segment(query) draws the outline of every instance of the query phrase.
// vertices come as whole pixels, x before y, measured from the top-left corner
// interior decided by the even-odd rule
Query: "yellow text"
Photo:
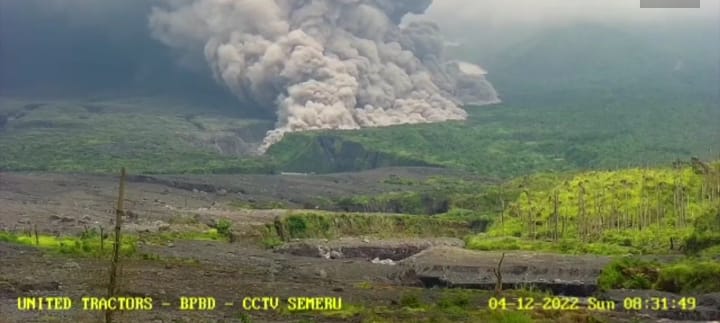
[[[279,301],[280,303],[279,297],[244,297],[242,303],[243,309],[250,311],[258,311],[265,310],[263,311],[272,310],[276,310],[279,306]]]
[[[143,311],[152,310],[153,306],[153,300],[149,297],[112,297],[108,298],[88,297],[82,297],[83,306],[83,310],[88,311],[104,311],[108,310],[117,311]]]
[[[180,297],[180,310],[195,311],[205,311],[214,310],[216,307],[216,302],[215,298],[211,297]]]
[[[72,300],[67,297],[18,297],[17,302],[17,306],[18,310],[25,311],[32,311],[36,310],[40,311],[45,310],[52,310],[59,311],[70,310],[72,307]]]
[[[291,311],[327,311],[342,310],[342,299],[338,297],[289,297],[288,300],[288,305],[287,309]]]

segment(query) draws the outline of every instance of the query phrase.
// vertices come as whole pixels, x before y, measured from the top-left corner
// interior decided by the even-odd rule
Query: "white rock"
[[[393,265],[397,264],[391,259],[385,259],[381,260],[377,257],[371,260],[371,262],[375,264]]]

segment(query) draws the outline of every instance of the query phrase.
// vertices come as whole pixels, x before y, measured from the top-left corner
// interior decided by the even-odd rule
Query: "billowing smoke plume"
[[[478,66],[474,70],[457,62],[445,62],[443,55],[444,42],[436,25],[428,22],[415,22],[400,28],[400,22],[407,13],[423,14],[433,0],[167,0],[167,7],[154,9],[150,17],[150,25],[154,36],[169,46],[185,49],[190,56],[202,52],[215,76],[243,101],[276,109],[278,118],[276,129],[269,131],[261,147],[263,151],[288,132],[318,129],[352,129],[410,123],[421,123],[466,119],[467,113],[458,106],[462,101],[478,104],[496,103],[498,99],[494,89],[485,79]]]

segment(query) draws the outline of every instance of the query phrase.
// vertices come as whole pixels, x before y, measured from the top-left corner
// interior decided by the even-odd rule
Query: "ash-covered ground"
[[[127,234],[158,234],[210,227],[219,219],[230,219],[235,231],[233,242],[180,240],[161,242],[140,240],[136,256],[122,259],[119,294],[136,297],[152,297],[156,310],[117,313],[118,322],[246,322],[280,322],[310,320],[320,322],[368,319],[360,314],[340,318],[318,312],[296,314],[280,311],[247,311],[238,306],[220,306],[216,311],[178,311],[180,296],[213,296],[220,302],[239,302],[245,297],[261,296],[288,297],[340,297],[348,307],[403,309],[401,301],[411,294],[427,302],[439,301],[450,287],[493,289],[493,272],[501,255],[497,253],[462,250],[463,240],[448,237],[380,239],[369,236],[343,237],[336,240],[296,240],[274,250],[261,246],[256,232],[288,210],[238,210],[228,204],[239,197],[279,201],[302,200],[316,194],[370,193],[383,188],[380,180],[390,173],[417,179],[439,174],[453,175],[444,170],[425,168],[395,168],[352,174],[289,176],[278,175],[234,176],[159,176],[131,177],[127,185],[126,207],[131,212],[123,224]],[[117,189],[117,177],[105,176],[5,172],[0,175],[0,217],[4,230],[27,231],[36,226],[41,233],[58,235],[78,233],[98,225],[110,226]],[[105,259],[56,254],[0,241],[0,310],[3,322],[95,322],[102,319],[103,312],[75,310],[64,312],[17,311],[17,296],[67,296],[77,300],[84,296],[105,296],[109,262]],[[527,252],[507,252],[503,269],[508,288],[544,281],[560,293],[578,294],[578,285],[591,290],[597,276],[609,259],[603,257],[567,256]],[[707,319],[718,315],[712,304],[718,298],[708,294],[700,298],[701,310],[691,313],[677,311],[644,313],[640,316],[621,312],[592,313],[612,321],[656,321],[661,317],[676,319]],[[484,310],[491,292],[479,292],[472,297],[471,310]],[[631,290],[608,295],[617,300],[632,294]],[[158,306],[167,301],[171,306]]]

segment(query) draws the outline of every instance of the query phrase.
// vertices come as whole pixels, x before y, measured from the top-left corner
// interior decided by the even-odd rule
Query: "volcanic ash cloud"
[[[216,79],[225,85],[244,102],[256,104],[275,110],[278,118],[275,130],[269,131],[260,149],[264,151],[288,132],[322,129],[353,129],[409,123],[423,123],[466,119],[467,113],[458,106],[463,102],[486,104],[498,102],[497,94],[481,73],[474,72],[458,62],[446,62],[443,56],[444,41],[434,23],[416,21],[400,28],[400,22],[407,13],[422,14],[432,4],[431,0],[167,0],[165,6],[154,8],[150,16],[150,26],[154,37],[169,46],[183,50],[187,57],[204,56]]]

